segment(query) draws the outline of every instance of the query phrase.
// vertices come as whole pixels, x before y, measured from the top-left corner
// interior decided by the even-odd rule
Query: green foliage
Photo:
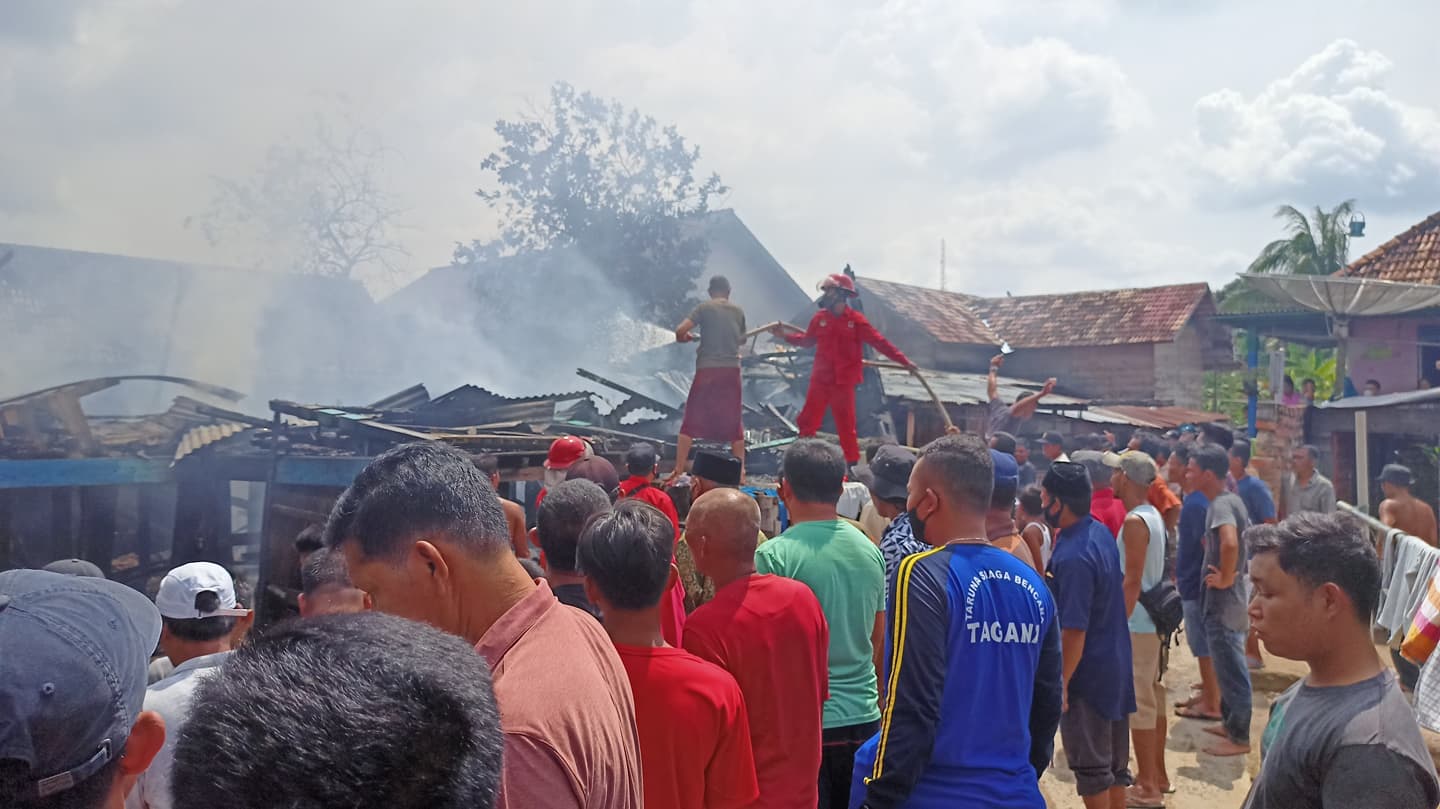
[[[1286,372],[1295,382],[1297,390],[1301,388],[1305,379],[1313,379],[1316,383],[1316,401],[1329,400],[1335,387],[1336,372],[1335,350],[1326,348],[1313,348],[1296,344],[1288,344],[1286,354]]]
[[[1204,408],[1209,411],[1227,414],[1234,425],[1246,424],[1246,415],[1245,370],[1233,370],[1205,373],[1202,393]]]
[[[484,159],[481,168],[494,174],[494,185],[476,192],[500,215],[499,237],[456,247],[457,264],[563,248],[575,248],[635,303],[635,314],[667,323],[675,322],[690,309],[696,279],[704,267],[709,245],[701,238],[685,233],[685,220],[708,212],[711,199],[728,191],[716,173],[699,180],[695,173],[701,150],[688,144],[674,126],[662,126],[653,118],[560,82],[552,86],[548,108],[516,120],[499,120],[494,128],[504,144]]]
[[[1284,221],[1289,237],[1268,243],[1247,270],[1256,274],[1273,273],[1324,275],[1332,274],[1348,265],[1349,220],[1354,208],[1354,200],[1346,200],[1327,213],[1316,205],[1310,218],[1293,206],[1285,205],[1278,208],[1274,216]]]

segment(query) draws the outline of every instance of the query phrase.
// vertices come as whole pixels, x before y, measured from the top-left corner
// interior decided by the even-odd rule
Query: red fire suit
[[[863,379],[863,346],[868,343],[895,362],[909,366],[911,360],[872,326],[862,313],[848,307],[839,316],[825,308],[815,314],[804,334],[787,333],[784,338],[793,345],[816,346],[816,356],[804,407],[796,422],[801,436],[814,436],[819,429],[827,407],[832,411],[845,461],[854,465],[860,458],[855,409],[855,388]]]

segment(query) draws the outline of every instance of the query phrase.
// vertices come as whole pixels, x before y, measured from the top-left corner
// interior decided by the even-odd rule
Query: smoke
[[[413,381],[424,381],[435,394],[460,384],[475,384],[509,397],[565,392],[596,386],[575,376],[579,366],[603,374],[624,367],[635,354],[674,339],[668,330],[632,317],[636,298],[607,280],[594,264],[574,250],[556,250],[437,269],[380,303],[400,345],[412,347],[406,369]]]
[[[92,377],[143,374],[189,377],[235,389],[248,395],[238,408],[265,416],[269,398],[329,401],[380,395],[398,374],[396,359],[369,352],[378,335],[376,306],[357,282],[15,245],[0,245],[0,338],[10,350],[0,370],[0,396],[9,397]],[[85,399],[86,410],[93,413],[132,414],[164,410],[176,392],[174,387],[136,384],[123,386]]]

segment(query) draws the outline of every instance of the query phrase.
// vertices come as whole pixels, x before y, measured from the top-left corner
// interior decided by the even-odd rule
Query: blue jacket
[[[1036,781],[1049,762],[1061,713],[1061,656],[1056,605],[1040,574],[1007,552],[984,544],[954,544],[904,558],[892,581],[887,614],[885,704],[880,731],[857,752],[850,805],[875,809],[966,806],[971,807],[1045,807]]]

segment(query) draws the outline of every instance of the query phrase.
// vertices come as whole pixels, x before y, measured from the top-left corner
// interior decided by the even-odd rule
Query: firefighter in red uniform
[[[879,333],[860,312],[849,307],[849,301],[858,296],[853,280],[844,273],[829,275],[821,285],[820,308],[803,334],[787,331],[778,326],[771,330],[774,335],[796,345],[816,347],[814,366],[804,406],[797,420],[800,436],[805,437],[816,435],[828,406],[832,413],[845,459],[851,465],[858,463],[860,456],[855,413],[855,389],[863,380],[863,347],[869,344],[894,361],[908,368],[916,368],[906,355]]]

